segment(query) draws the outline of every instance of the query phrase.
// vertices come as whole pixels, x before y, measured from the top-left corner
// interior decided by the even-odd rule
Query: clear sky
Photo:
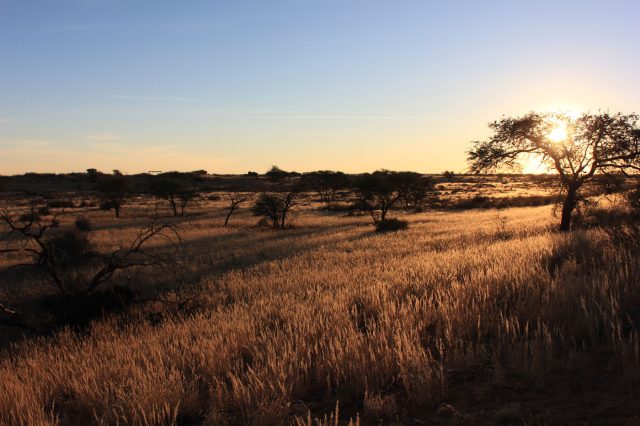
[[[129,173],[151,170],[206,170],[217,173],[263,172],[274,163],[287,170],[339,169],[350,173],[383,168],[427,172],[462,171],[469,142],[488,136],[487,123],[501,116],[550,109],[640,112],[640,1],[555,1],[291,0],[0,0],[0,174],[78,171],[93,167],[106,171],[116,168]]]

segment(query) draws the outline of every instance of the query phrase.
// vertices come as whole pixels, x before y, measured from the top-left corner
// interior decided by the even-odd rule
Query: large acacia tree
[[[99,192],[103,208],[110,210],[112,208],[115,212],[115,217],[119,219],[121,208],[132,194],[133,190],[133,186],[129,178],[120,174],[115,174],[111,176],[105,176],[99,179],[97,183],[96,188]]]
[[[503,166],[512,168],[518,165],[523,156],[534,155],[550,170],[557,172],[564,194],[561,218],[560,231],[570,230],[572,214],[579,199],[579,192],[583,184],[599,174],[640,170],[640,130],[637,126],[639,117],[634,114],[628,115],[603,113],[593,114],[585,113],[575,119],[565,114],[549,113],[530,113],[518,118],[507,117],[490,124],[493,135],[486,141],[475,142],[473,147],[468,153],[468,161],[471,171],[477,173],[494,171]]]

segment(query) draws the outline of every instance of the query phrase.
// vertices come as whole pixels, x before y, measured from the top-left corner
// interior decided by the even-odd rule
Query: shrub
[[[115,285],[105,290],[91,293],[86,293],[82,292],[62,295],[55,295],[44,298],[42,304],[44,308],[56,314],[61,324],[70,325],[75,328],[81,328],[87,326],[93,320],[106,314],[122,312],[135,301],[136,294],[127,286],[119,285]]]
[[[93,227],[89,219],[85,217],[80,217],[75,220],[75,227],[80,231],[85,232],[89,232],[93,230]]]
[[[389,232],[393,232],[408,229],[408,222],[404,220],[392,218],[390,219],[385,219],[377,222],[375,226],[376,228],[376,232],[382,232],[380,233]]]
[[[81,208],[86,208],[95,207],[96,205],[95,203],[90,201],[84,200],[83,200],[79,203],[78,207]]]
[[[636,250],[640,250],[640,186],[624,194],[622,198],[622,205],[609,213],[607,220],[600,219],[600,224],[605,225],[604,229],[612,242],[616,245],[623,245]]]
[[[45,206],[40,208],[39,208],[37,212],[38,216],[47,216],[51,215],[51,211],[49,207]]]
[[[80,232],[76,230],[69,230],[49,240],[45,243],[47,257],[50,262],[62,268],[81,265],[85,263],[95,255],[92,244],[88,236],[85,232]]]
[[[348,213],[361,210],[361,206],[356,203],[343,203],[331,202],[323,205],[320,209],[325,211],[336,212],[346,212]]]
[[[18,218],[20,222],[26,222],[24,223],[32,222],[36,222],[40,220],[41,218],[39,213],[34,211],[30,211],[32,212],[21,214]]]
[[[112,202],[107,200],[108,201],[102,201],[99,206],[101,210],[109,211],[110,210],[114,208],[114,204]]]
[[[75,208],[75,204],[70,200],[53,200],[48,202],[48,207],[53,208]]]

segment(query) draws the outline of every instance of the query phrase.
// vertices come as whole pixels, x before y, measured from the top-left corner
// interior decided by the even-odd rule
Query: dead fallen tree
[[[53,295],[43,301],[43,306],[58,324],[83,325],[103,313],[121,310],[136,300],[133,289],[114,278],[120,273],[135,268],[152,268],[175,263],[181,246],[181,237],[175,224],[159,223],[157,215],[151,218],[148,224],[139,229],[132,241],[111,248],[105,252],[97,249],[92,242],[90,228],[77,226],[62,229],[59,224],[64,211],[44,220],[33,208],[27,213],[13,215],[5,210],[0,210],[0,222],[5,230],[0,236],[0,256],[11,255],[18,260],[1,272],[0,277],[5,277],[19,270],[27,269],[40,275],[53,289]],[[28,328],[34,328],[25,321],[21,311],[0,300],[0,324]],[[151,249],[152,243],[163,242],[162,248]]]

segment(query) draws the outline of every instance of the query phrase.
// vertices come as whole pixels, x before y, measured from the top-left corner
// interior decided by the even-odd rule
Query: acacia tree
[[[228,203],[228,209],[227,214],[225,218],[224,225],[226,227],[230,218],[240,206],[242,204],[246,202],[251,199],[252,195],[251,193],[243,192],[229,192],[226,196]]]
[[[283,170],[274,164],[265,174],[266,177],[271,181],[275,183],[281,182],[282,181],[287,178],[290,174],[289,172]]]
[[[424,202],[429,191],[433,189],[433,184],[432,179],[417,172],[394,172],[390,177],[393,185],[400,194],[400,198],[404,203],[405,207],[420,207]]]
[[[286,229],[287,225],[286,220],[291,209],[302,204],[302,195],[300,191],[295,189],[284,190],[279,192],[261,193],[253,207],[254,214],[258,216],[262,216],[270,222],[273,229]]]
[[[400,199],[402,195],[391,178],[392,172],[383,170],[370,173],[365,173],[356,180],[355,192],[358,198],[360,208],[369,212],[375,225],[385,219],[389,209]],[[377,210],[380,212],[378,216]]]
[[[152,194],[168,201],[175,216],[184,216],[184,211],[189,202],[196,197],[197,193],[196,189],[192,186],[188,185],[185,181],[174,178],[158,178],[151,181],[150,190]]]
[[[122,206],[130,196],[133,191],[132,185],[129,179],[121,174],[115,174],[112,176],[105,176],[98,181],[96,188],[100,194],[101,202],[104,209],[108,210],[113,209],[115,213],[115,217],[119,219]]]
[[[335,201],[337,191],[348,186],[349,181],[348,177],[344,173],[339,171],[322,170],[303,174],[302,179],[304,184],[317,193],[321,201],[326,202],[330,202]]]
[[[593,114],[585,113],[575,119],[563,114],[533,112],[518,118],[507,117],[488,125],[493,132],[489,140],[474,142],[473,148],[469,151],[467,160],[473,173],[491,172],[502,166],[514,168],[523,156],[532,155],[539,157],[540,162],[556,172],[564,193],[560,227],[560,231],[568,231],[571,227],[572,214],[579,200],[579,192],[582,186],[596,175],[633,170],[640,171],[640,131],[637,126],[638,116],[634,114],[628,115],[603,113]]]

